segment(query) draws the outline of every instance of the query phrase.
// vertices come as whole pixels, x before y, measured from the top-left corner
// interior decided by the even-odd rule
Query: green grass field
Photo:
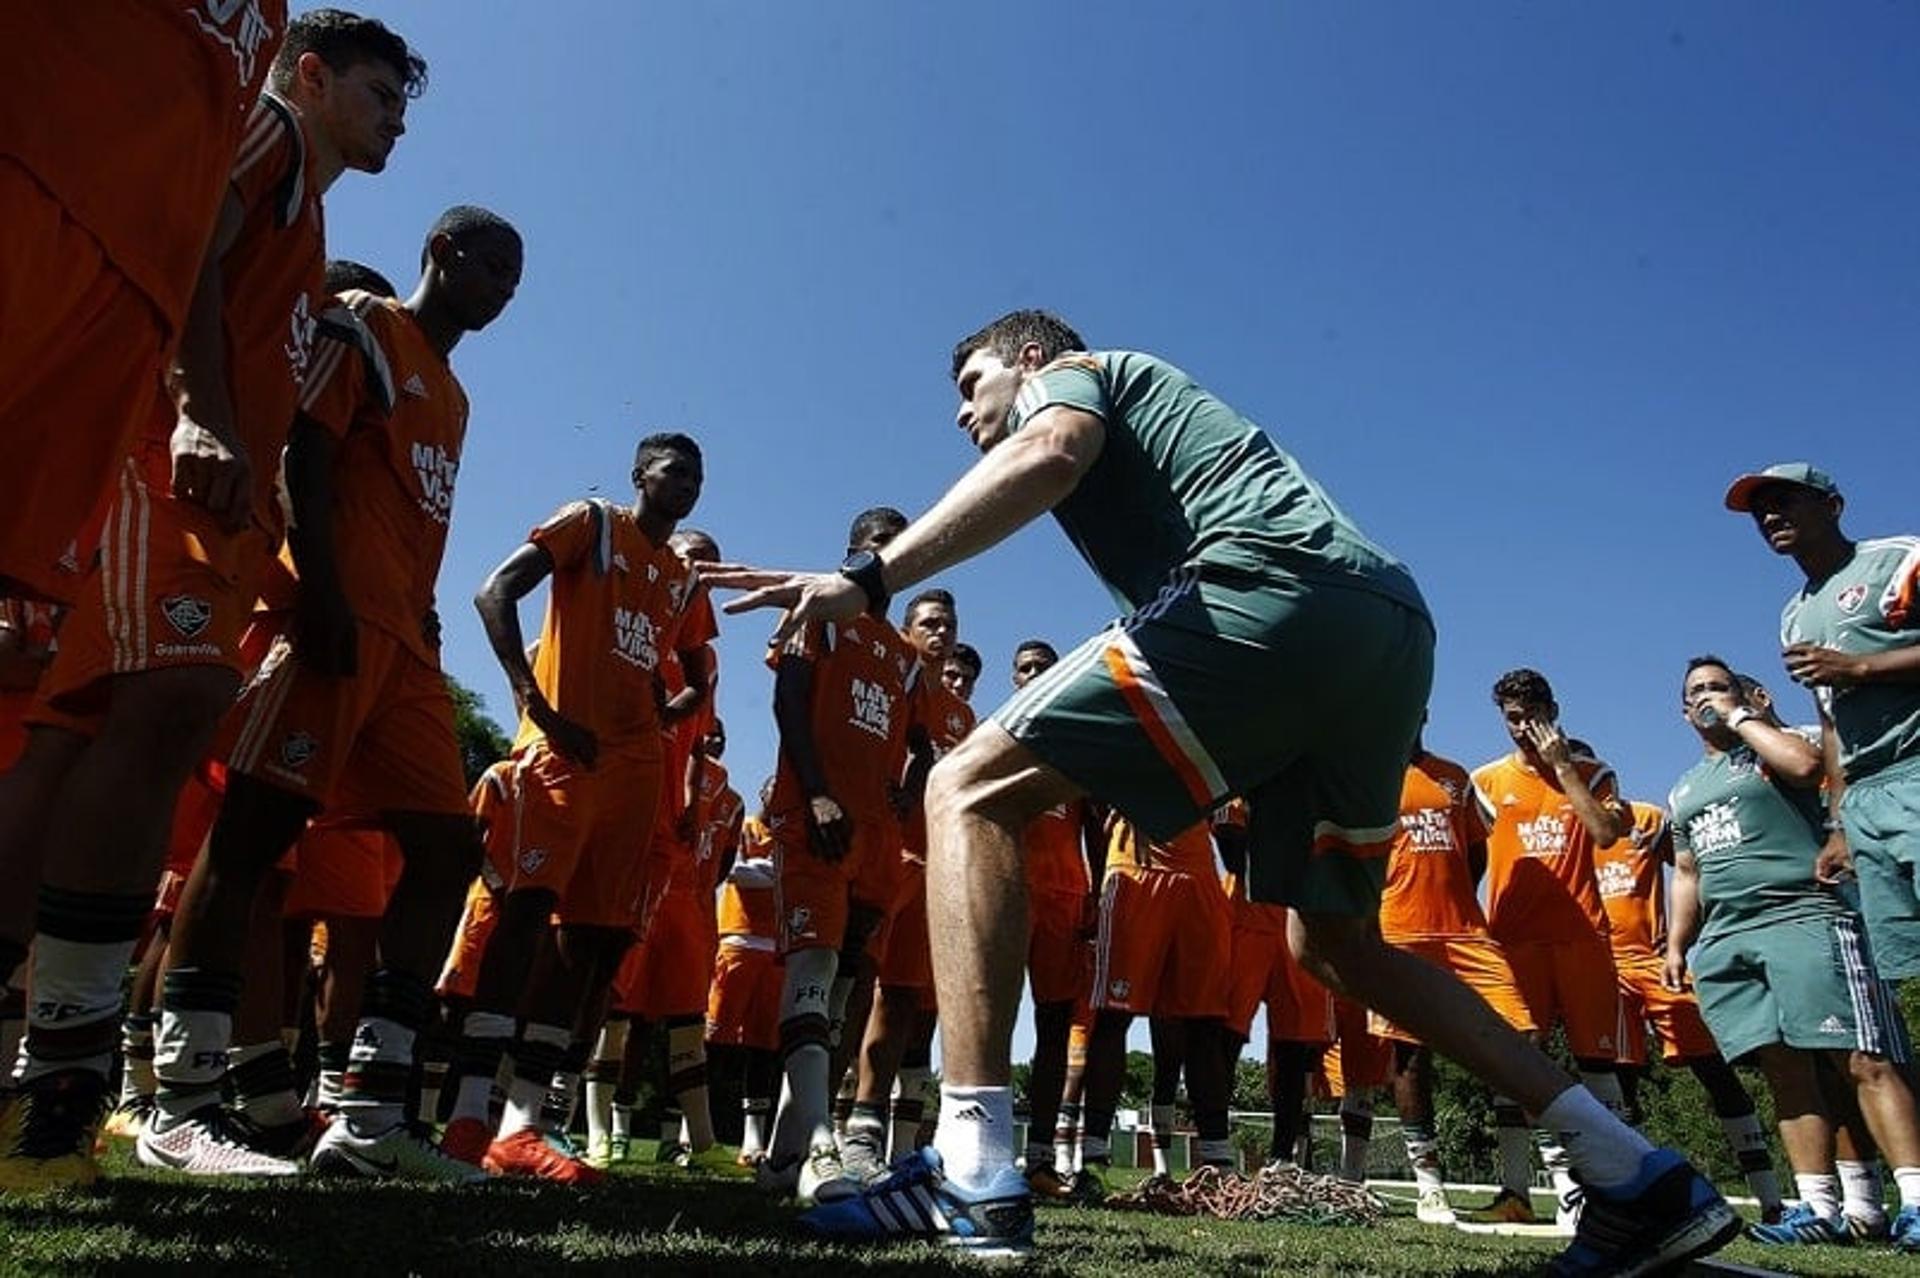
[[[0,1200],[0,1272],[11,1274],[299,1274],[340,1278],[361,1274],[527,1275],[555,1271],[688,1275],[978,1273],[982,1268],[927,1244],[858,1249],[803,1243],[790,1230],[793,1210],[767,1203],[746,1182],[630,1163],[603,1186],[585,1192],[503,1183],[459,1190],[308,1180],[285,1185],[204,1183],[133,1169],[121,1148],[109,1156],[110,1178],[94,1193]],[[1039,1219],[1040,1247],[1026,1274],[1124,1273],[1130,1278],[1182,1275],[1518,1275],[1533,1272],[1560,1244],[1469,1235],[1397,1218],[1380,1227],[1339,1229],[1162,1218],[1104,1210],[1046,1208]],[[1872,1275],[1920,1272],[1920,1265],[1877,1249],[1827,1249],[1787,1254],[1740,1241],[1720,1254],[1723,1260],[1797,1275]]]

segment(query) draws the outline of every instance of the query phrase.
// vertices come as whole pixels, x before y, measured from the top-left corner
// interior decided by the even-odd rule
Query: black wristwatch
[[[840,567],[840,573],[858,585],[866,595],[870,612],[884,613],[890,601],[890,594],[884,581],[884,565],[879,555],[871,551],[860,551],[849,556]]]

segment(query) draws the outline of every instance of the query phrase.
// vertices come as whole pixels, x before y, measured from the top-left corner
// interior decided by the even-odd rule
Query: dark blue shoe
[[[1753,1241],[1767,1245],[1850,1245],[1854,1239],[1844,1217],[1821,1217],[1808,1206],[1803,1204],[1788,1211],[1778,1222],[1749,1224],[1746,1228],[1746,1236]]]
[[[1920,1208],[1902,1207],[1892,1222],[1890,1237],[1893,1250],[1904,1253],[1920,1253]]]
[[[1627,1278],[1659,1272],[1719,1249],[1741,1232],[1741,1220],[1716,1189],[1677,1152],[1661,1149],[1647,1154],[1634,1184],[1610,1193],[1588,1186],[1574,1241],[1555,1261],[1549,1272],[1557,1278]]]
[[[1033,1202],[1024,1176],[1010,1164],[984,1190],[966,1190],[945,1178],[939,1153],[927,1147],[901,1159],[886,1176],[857,1195],[814,1208],[798,1220],[799,1229],[824,1240],[880,1242],[919,1239],[941,1242],[984,1258],[1017,1258],[1031,1252],[1033,1236]]]

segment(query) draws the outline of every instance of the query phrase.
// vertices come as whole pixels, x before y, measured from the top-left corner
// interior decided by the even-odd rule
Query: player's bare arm
[[[1605,846],[1619,840],[1631,826],[1631,814],[1621,802],[1601,800],[1591,791],[1574,762],[1567,737],[1558,724],[1545,718],[1536,717],[1528,720],[1525,729],[1529,745],[1540,760],[1553,773],[1556,783],[1566,796],[1576,815],[1597,846]]]
[[[692,648],[677,649],[677,653],[685,675],[686,686],[663,701],[660,710],[663,722],[670,724],[684,718],[698,709],[706,702],[713,677],[714,658],[711,646],[703,644]]]
[[[320,673],[347,678],[357,673],[357,623],[340,581],[332,529],[335,440],[325,427],[302,415],[297,416],[290,433],[285,460],[285,478],[290,510],[287,538],[299,580],[294,614],[294,639],[301,661]]]
[[[538,727],[556,753],[591,770],[597,759],[597,740],[593,731],[559,713],[539,690],[528,655],[518,613],[518,602],[549,577],[555,568],[550,552],[530,541],[522,545],[487,577],[473,599],[491,648],[527,718]]]
[[[774,712],[780,736],[780,748],[794,770],[808,801],[807,821],[809,849],[824,859],[835,862],[843,860],[851,848],[851,819],[829,792],[811,727],[811,712],[815,675],[812,661],[793,653],[782,653],[776,669]]]
[[[239,438],[229,386],[224,322],[225,290],[222,259],[239,235],[246,211],[238,195],[229,189],[201,267],[169,380],[179,416],[170,440],[173,496],[201,505],[233,531],[244,527],[250,515],[252,462]]]
[[[1817,882],[1831,886],[1847,881],[1854,876],[1853,858],[1847,842],[1840,814],[1841,804],[1846,788],[1846,780],[1841,761],[1839,736],[1830,716],[1822,706],[1818,714],[1822,733],[1822,754],[1829,807],[1828,832],[1827,839],[1816,858],[1814,876]]]
[[[1791,677],[1805,686],[1842,688],[1867,683],[1920,684],[1920,643],[1876,653],[1848,653],[1834,648],[1802,643],[1783,649],[1783,661]]]
[[[1673,871],[1669,888],[1669,928],[1662,980],[1668,990],[1679,991],[1686,989],[1687,971],[1687,953],[1698,933],[1701,920],[1697,864],[1691,851],[1677,851],[1673,861]]]
[[[1105,424],[1093,414],[1065,406],[1053,406],[1036,415],[1024,429],[990,449],[926,514],[913,521],[881,554],[887,593],[898,593],[945,569],[980,554],[1045,513],[1067,497],[1097,459],[1104,442]],[[703,581],[749,592],[725,605],[728,614],[779,606],[789,610],[771,641],[778,644],[807,621],[851,619],[866,611],[870,602],[863,587],[842,574],[769,571],[738,565],[716,565],[702,569]]]
[[[893,794],[896,812],[903,819],[922,803],[927,779],[938,757],[925,725],[915,723],[908,730],[908,763],[901,781]]]

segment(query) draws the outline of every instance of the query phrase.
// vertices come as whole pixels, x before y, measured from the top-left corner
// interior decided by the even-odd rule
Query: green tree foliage
[[[449,675],[447,682],[454,706],[456,736],[461,750],[463,767],[468,785],[473,785],[491,764],[505,757],[510,752],[511,741],[498,723],[485,713],[485,698]]]

